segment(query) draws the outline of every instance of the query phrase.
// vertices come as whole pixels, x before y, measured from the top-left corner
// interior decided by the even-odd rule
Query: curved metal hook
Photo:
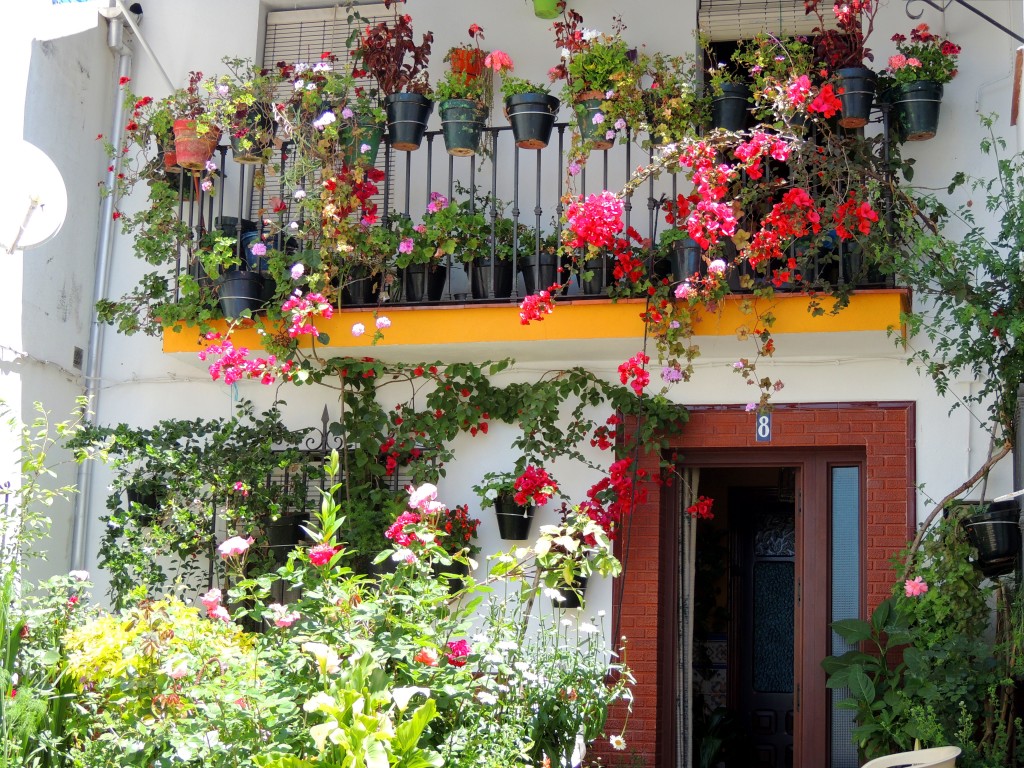
[[[921,18],[924,13],[923,9],[915,15],[911,12],[910,8],[912,3],[921,1],[919,0],[906,0],[905,12],[908,18],[912,20],[916,20]]]

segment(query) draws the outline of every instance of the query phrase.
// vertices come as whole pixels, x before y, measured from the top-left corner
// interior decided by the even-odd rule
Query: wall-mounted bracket
[[[1024,38],[964,0],[906,0],[906,15],[913,20],[919,19],[923,14],[923,10],[915,14],[911,10],[912,3],[922,2],[943,13],[952,5],[959,5],[972,12],[1011,37],[1019,43],[1024,44]]]

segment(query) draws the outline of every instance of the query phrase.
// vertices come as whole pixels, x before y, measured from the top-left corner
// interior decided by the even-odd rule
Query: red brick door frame
[[[856,449],[863,458],[864,517],[861,571],[864,579],[865,613],[888,595],[894,577],[888,559],[906,544],[916,525],[915,496],[915,410],[912,402],[781,404],[774,408],[772,442],[756,443],[753,418],[741,405],[689,407],[690,421],[670,445],[685,465],[687,452],[705,452],[709,449],[763,451],[768,463],[777,464],[778,449]],[[672,521],[678,518],[673,488],[651,487],[646,503],[637,508],[619,544],[626,571],[613,587],[615,619],[613,623],[628,639],[628,662],[636,678],[633,709],[629,724],[629,746],[646,757],[646,764],[667,768],[675,764],[675,700],[670,698],[676,658],[664,644],[676,634],[674,574],[666,574],[675,544]],[[801,759],[803,750],[797,746],[797,768],[811,768],[824,752]],[[655,473],[658,469],[658,456],[645,456],[640,467]],[[608,723],[611,734],[622,724],[621,712]],[[805,654],[819,651],[805,648]]]

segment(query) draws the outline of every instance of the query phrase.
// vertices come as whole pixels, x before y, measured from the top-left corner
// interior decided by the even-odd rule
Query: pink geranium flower
[[[245,554],[254,540],[251,536],[246,539],[236,536],[226,540],[218,547],[218,551],[221,557],[225,559],[238,556]]]
[[[909,579],[905,581],[905,595],[908,597],[917,597],[926,593],[929,587],[922,577],[918,576],[913,579]]]

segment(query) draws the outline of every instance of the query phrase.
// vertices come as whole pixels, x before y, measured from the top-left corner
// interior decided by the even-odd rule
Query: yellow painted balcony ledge
[[[475,304],[435,306],[385,306],[379,311],[393,323],[377,344],[373,346],[374,308],[339,309],[331,319],[316,322],[318,329],[330,337],[330,342],[320,355],[349,355],[404,359],[408,351],[417,360],[475,349],[486,354],[471,354],[468,359],[493,359],[535,348],[535,342],[569,342],[550,349],[552,359],[586,359],[592,352],[615,354],[618,340],[632,348],[643,335],[643,299],[613,301],[607,300],[557,301],[553,313],[526,326],[520,324],[517,304]],[[909,307],[909,292],[905,289],[863,290],[852,295],[850,305],[838,313],[813,316],[808,310],[810,299],[806,294],[775,294],[770,307],[776,319],[772,334],[822,334],[864,332],[886,333],[890,327],[900,327],[900,313]],[[728,296],[714,313],[703,311],[695,324],[697,337],[735,336],[739,326],[753,327],[755,315],[742,313],[740,306],[749,296]],[[194,327],[177,332],[166,330],[163,339],[164,353],[194,353],[207,343]],[[258,349],[262,347],[261,338],[254,327],[240,327],[232,334],[235,345]],[[362,337],[353,337],[350,330],[355,323],[363,323],[367,330]],[[769,309],[769,301],[760,299],[756,308],[763,313]],[[222,320],[212,324],[222,332],[228,326]],[[300,342],[305,348],[312,345],[308,336]],[[827,297],[821,303],[827,309],[830,305]]]

